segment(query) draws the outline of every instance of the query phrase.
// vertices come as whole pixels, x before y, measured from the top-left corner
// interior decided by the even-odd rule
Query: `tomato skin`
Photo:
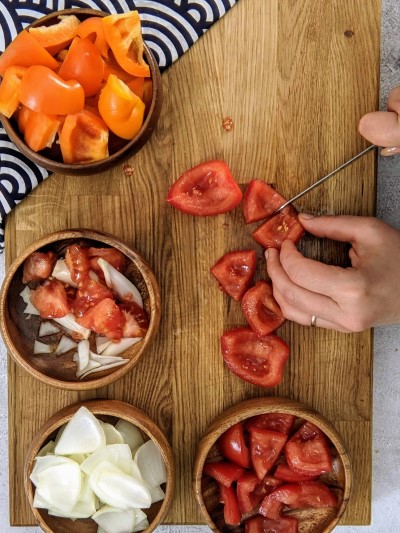
[[[269,472],[272,468],[284,447],[288,437],[286,434],[266,429],[251,427],[250,430],[250,450],[253,467],[259,479],[262,480]]]
[[[66,292],[62,283],[57,280],[46,281],[46,282],[35,290],[31,292],[31,302],[39,312],[42,318],[60,318],[66,315],[71,311]]]
[[[241,520],[241,515],[235,491],[232,486],[226,488],[223,484],[219,484],[220,494],[220,499],[221,503],[224,503],[224,520],[226,524],[231,525],[238,525]]]
[[[264,337],[282,325],[286,320],[280,308],[273,295],[273,289],[271,284],[266,281],[259,281],[244,294],[241,305],[244,316],[252,329],[259,337]]]
[[[299,222],[296,210],[293,207],[289,206],[262,224],[252,233],[252,237],[265,248],[271,248],[269,247],[280,249],[283,241],[287,239],[291,240],[296,244],[304,234],[304,228]]]
[[[57,255],[50,251],[46,253],[42,252],[34,252],[25,260],[23,268],[23,272],[22,283],[26,284],[31,281],[38,281],[47,279],[51,274],[53,270],[55,264],[57,260]]]
[[[237,495],[239,508],[242,513],[249,513],[259,505],[266,495],[272,492],[276,488],[282,485],[282,482],[271,476],[266,476],[260,481],[256,474],[252,471],[246,471],[237,481]]]
[[[22,79],[25,74],[27,69],[26,67],[10,66],[5,70],[3,78],[0,85],[0,113],[9,118],[13,115],[18,108],[19,104],[19,90],[21,85]]]
[[[312,423],[307,421],[300,428],[291,438],[286,445],[285,450],[285,454],[288,465],[295,473],[318,476],[324,473],[332,471],[332,458],[330,453],[328,440],[324,433]]]
[[[237,328],[228,331],[223,334],[221,338],[221,347],[224,360],[228,368],[235,374],[242,379],[256,385],[263,387],[273,387],[277,385],[281,382],[285,365],[290,353],[289,347],[282,339],[275,335],[271,334],[261,339],[249,328]]]
[[[296,518],[287,516],[288,517],[282,517],[277,520],[270,520],[259,516],[250,519],[246,521],[245,526],[245,533],[298,533],[298,521]]]
[[[243,423],[239,422],[226,430],[221,436],[217,442],[223,456],[230,461],[243,468],[251,468],[251,463],[250,452],[245,440],[243,428]]]
[[[242,475],[245,471],[245,469],[227,461],[218,461],[214,462],[205,462],[203,469],[203,474],[207,475],[211,477],[226,487],[230,487],[234,481],[237,481]]]
[[[174,207],[185,213],[198,216],[210,216],[225,213],[238,206],[242,198],[242,193],[238,185],[234,179],[227,164],[223,161],[217,160],[212,160],[200,164],[184,172],[172,186],[168,192],[167,201]]]
[[[117,341],[121,339],[123,332],[123,328],[125,320],[121,311],[116,303],[111,298],[105,298],[96,305],[92,307],[90,307],[82,317],[77,317],[77,322],[83,326],[101,335],[105,335],[109,339]]]
[[[265,429],[269,429],[273,431],[284,433],[287,435],[292,431],[296,418],[294,415],[287,414],[281,413],[265,413],[249,418],[246,422],[246,427],[248,430],[254,427]]]
[[[306,481],[311,481],[315,480],[317,476],[303,474],[299,474],[295,472],[285,463],[280,463],[274,473],[274,477],[284,482],[291,483],[301,482]]]
[[[218,282],[220,289],[229,295],[237,301],[241,300],[252,280],[255,274],[257,257],[255,250],[242,250],[240,251],[228,252],[219,259],[210,270],[212,274]]]
[[[265,182],[257,179],[250,180],[250,182],[244,194],[243,209],[246,223],[252,223],[266,218],[272,214],[287,201],[274,189]]]

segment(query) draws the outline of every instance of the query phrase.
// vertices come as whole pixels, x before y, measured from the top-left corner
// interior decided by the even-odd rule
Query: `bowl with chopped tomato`
[[[98,173],[114,167],[130,157],[144,145],[154,130],[160,114],[162,103],[161,75],[156,61],[150,49],[142,38],[140,17],[137,11],[111,15],[97,10],[77,8],[53,12],[35,21],[17,35],[0,56],[0,118],[9,137],[21,153],[40,166],[59,173],[83,175]]]
[[[1,334],[13,360],[34,377],[50,385],[70,390],[84,390],[105,386],[123,376],[135,366],[157,333],[160,316],[160,297],[158,285],[150,266],[138,253],[116,237],[92,230],[79,229],[60,231],[46,236],[31,244],[11,265],[4,280],[0,296],[0,310]]]
[[[325,417],[313,409],[301,403],[285,398],[269,397],[251,399],[235,405],[222,413],[212,424],[199,443],[194,463],[193,482],[195,495],[207,523],[212,530],[223,533],[230,531],[237,533],[297,533],[304,530],[310,533],[327,533],[333,530],[343,514],[350,496],[352,480],[350,460],[342,437]]]
[[[51,416],[34,435],[25,458],[24,473],[24,487],[33,515],[44,532],[51,533],[82,533],[134,531],[152,532],[162,522],[172,502],[175,480],[174,460],[170,445],[162,429],[147,414],[130,404],[114,400],[90,400],[69,405]]]

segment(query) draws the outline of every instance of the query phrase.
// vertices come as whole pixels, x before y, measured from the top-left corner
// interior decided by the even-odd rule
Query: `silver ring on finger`
[[[311,327],[315,327],[316,326],[317,318],[315,315],[312,315],[311,320]]]

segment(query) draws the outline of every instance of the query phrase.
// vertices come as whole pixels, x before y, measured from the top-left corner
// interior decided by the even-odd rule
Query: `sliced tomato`
[[[75,316],[83,316],[89,308],[93,307],[105,298],[109,298],[113,299],[113,294],[111,290],[99,282],[91,279],[85,279],[84,284],[77,290],[76,297],[73,303],[74,312]]]
[[[305,474],[317,476],[332,471],[332,459],[329,447],[329,441],[323,432],[313,424],[307,421],[300,428],[291,438],[286,445],[285,450],[286,459],[288,464],[293,471],[301,474]]]
[[[244,295],[241,303],[243,314],[253,331],[260,337],[264,337],[282,325],[286,320],[280,308],[273,295],[272,285],[266,281],[258,281],[255,286],[249,289]]]
[[[277,520],[273,520],[267,519],[259,516],[250,519],[246,521],[245,526],[245,533],[298,533],[298,520],[293,517],[282,517]]]
[[[125,320],[123,335],[125,337],[144,337],[148,329],[149,325],[149,320],[145,310],[133,301],[129,301],[118,304],[123,313]]]
[[[64,285],[59,280],[54,280],[50,281],[47,281],[32,292],[30,298],[32,303],[39,312],[42,318],[60,318],[66,315],[71,311]]]
[[[311,481],[315,480],[317,476],[304,474],[299,474],[295,472],[285,463],[280,463],[274,473],[275,478],[285,482],[292,483],[307,481]]]
[[[215,264],[211,269],[211,272],[218,282],[221,289],[237,301],[241,299],[249,286],[254,276],[256,269],[257,256],[255,250],[241,250],[224,254]]]
[[[265,497],[260,507],[259,512],[264,516],[271,519],[279,519],[284,504],[292,509],[317,508],[336,508],[338,504],[335,494],[325,485],[316,481],[305,482],[284,485],[276,489],[270,494]]]
[[[217,160],[202,163],[183,173],[173,185],[170,189],[166,200],[174,207],[188,214],[203,216],[209,216],[225,213],[235,208],[240,202],[242,198],[242,193],[238,185],[232,176],[229,168],[225,162]]]
[[[249,328],[236,328],[224,333],[221,338],[221,347],[224,360],[228,368],[241,379],[262,387],[273,387],[277,385],[281,382],[285,365],[290,353],[289,347],[282,339],[275,335],[271,334],[261,339]]]
[[[250,427],[250,450],[252,465],[259,479],[262,480],[269,472],[271,470],[284,447],[288,437],[283,433],[255,427]]]
[[[203,473],[211,477],[226,487],[230,487],[234,481],[237,481],[242,475],[245,471],[245,469],[239,466],[234,464],[227,461],[217,461],[215,462],[205,462],[203,469]]]
[[[90,307],[86,313],[81,317],[77,317],[77,322],[98,334],[103,335],[112,340],[121,340],[125,320],[122,312],[112,298],[107,298],[102,300],[96,305],[94,307]]]
[[[107,59],[109,54],[109,46],[106,39],[103,25],[100,17],[89,17],[81,22],[77,30],[77,35],[82,38],[89,38],[93,43],[100,53],[103,58]]]
[[[81,246],[77,244],[71,244],[67,249],[65,256],[65,261],[70,272],[72,280],[77,283],[79,287],[83,287],[84,282],[90,279],[89,277],[90,263],[88,253],[88,249]]]
[[[289,239],[296,243],[297,243],[304,234],[304,229],[298,219],[297,212],[293,207],[289,206],[257,228],[252,234],[252,237],[265,248],[280,248],[284,240]]]
[[[220,494],[220,502],[224,504],[224,520],[226,524],[231,525],[238,525],[241,520],[241,515],[238,504],[236,493],[232,486],[226,488],[223,484],[219,484]]]
[[[88,247],[88,254],[90,259],[90,263],[91,269],[99,275],[103,275],[103,271],[98,264],[98,259],[101,258],[105,260],[120,272],[124,271],[127,261],[126,256],[121,252],[115,248],[104,248]]]
[[[27,145],[34,151],[39,151],[52,146],[60,127],[61,121],[56,115],[48,115],[34,111],[23,105],[22,104],[18,111],[17,120],[20,132],[24,135],[24,139]]]
[[[50,251],[48,252],[33,252],[25,261],[23,267],[23,273],[22,282],[25,284],[31,281],[38,281],[47,279],[51,274],[53,270],[55,264],[57,260],[56,254]]]
[[[259,505],[266,495],[272,492],[275,488],[279,487],[282,483],[281,481],[271,476],[267,475],[260,481],[256,474],[252,471],[246,471],[237,481],[237,495],[239,508],[242,513],[248,513],[255,509]]]
[[[243,429],[243,423],[239,422],[226,430],[221,436],[217,442],[223,456],[230,461],[244,468],[250,468],[251,466],[250,452],[245,440],[245,437]]]
[[[244,195],[243,209],[246,223],[250,223],[258,221],[268,217],[287,201],[282,196],[264,181],[258,179],[254,179],[250,181]]]
[[[21,85],[22,79],[25,74],[27,69],[26,67],[10,66],[5,70],[3,78],[0,85],[0,113],[9,118],[13,115],[18,108],[19,104],[19,90]]]
[[[68,15],[60,18],[59,22],[50,26],[43,26],[33,27],[29,29],[29,33],[53,56],[70,44],[76,35],[78,27],[80,23],[79,19],[74,15]]]
[[[279,432],[289,435],[289,434],[293,428],[296,418],[294,415],[287,414],[281,413],[266,413],[249,418],[246,422],[246,428],[257,427],[257,428],[268,429]]]

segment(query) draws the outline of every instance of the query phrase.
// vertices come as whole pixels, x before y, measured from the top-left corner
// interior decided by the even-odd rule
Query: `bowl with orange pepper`
[[[40,166],[59,173],[85,175],[105,171],[129,158],[145,144],[154,130],[160,114],[162,103],[161,77],[157,62],[142,36],[140,18],[137,11],[111,15],[97,10],[77,8],[54,12],[37,20],[17,35],[0,56],[0,119],[9,137],[21,153]]]

